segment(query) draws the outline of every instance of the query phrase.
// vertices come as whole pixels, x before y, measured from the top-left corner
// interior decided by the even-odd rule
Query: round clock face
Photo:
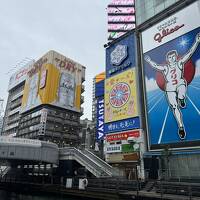
[[[116,84],[115,84],[112,89],[110,93],[109,98],[110,103],[113,107],[117,108],[121,107],[126,104],[129,99],[131,91],[130,92],[130,88],[128,84],[126,83],[121,82]]]

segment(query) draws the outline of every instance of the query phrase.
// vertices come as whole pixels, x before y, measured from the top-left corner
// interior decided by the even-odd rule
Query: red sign
[[[127,140],[128,136],[129,137],[139,138],[140,136],[140,132],[139,130],[135,130],[135,131],[122,132],[117,134],[110,134],[106,136],[107,143],[108,142],[119,140]]]
[[[162,39],[167,36],[175,32],[184,26],[184,24],[180,25],[181,26],[177,25],[173,28],[169,28],[163,29],[160,33],[156,33],[154,37],[154,40],[160,42],[158,43],[162,42]]]
[[[126,104],[130,96],[130,88],[128,84],[126,83],[121,82],[114,85],[114,86],[111,91],[110,94],[110,104],[114,107],[118,108],[124,106],[122,105]]]
[[[16,74],[15,79],[16,80],[20,79],[21,77],[27,74],[28,70],[28,68],[24,68],[26,69],[23,69]]]

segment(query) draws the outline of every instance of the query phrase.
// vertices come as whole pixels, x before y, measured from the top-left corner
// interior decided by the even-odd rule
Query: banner
[[[105,135],[104,126],[104,98],[102,97],[98,99],[97,100],[97,123],[96,128],[97,126],[96,133],[96,139],[99,140],[103,140]]]
[[[139,117],[133,117],[135,118],[131,118],[117,121],[104,124],[104,132],[107,133],[112,133],[129,130],[138,129],[140,128],[140,121]]]
[[[122,132],[118,133],[114,134],[115,133],[106,135],[106,141],[109,142],[117,141],[126,140],[130,137],[135,138],[135,142],[136,141],[140,138],[141,135],[139,130],[136,130],[132,131]]]

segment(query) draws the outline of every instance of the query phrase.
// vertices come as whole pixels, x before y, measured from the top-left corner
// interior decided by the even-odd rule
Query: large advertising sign
[[[127,32],[135,28],[135,8],[134,3],[135,5],[135,0],[112,0],[112,2],[108,5],[107,9],[108,15],[108,40],[111,41],[118,38],[123,35]]]
[[[152,27],[142,33],[143,50],[144,58],[144,69],[146,88],[146,94],[148,121],[149,143],[151,149],[158,149],[166,143],[172,147],[191,147],[195,145],[199,145],[200,136],[199,132],[200,114],[200,103],[199,99],[200,95],[200,23],[200,4],[199,1],[194,3]]]
[[[138,115],[138,110],[136,81],[135,68],[126,71],[110,78],[105,80],[105,123],[107,123],[130,118],[137,117]]]
[[[97,100],[97,122],[96,139],[99,140],[103,140],[105,135],[104,126],[104,98],[102,97],[98,99]]]
[[[24,112],[33,108],[41,104],[49,104],[70,110],[77,111],[75,112],[80,112],[81,88],[82,78],[83,72],[85,68],[79,64],[61,55],[54,51],[50,51],[36,62],[32,68],[28,72],[22,101],[22,105],[21,112]]]
[[[136,60],[135,59],[135,36],[134,34],[130,34],[122,39],[116,43],[113,44],[106,49],[106,77],[108,78],[121,72],[131,67],[135,67]]]
[[[29,62],[23,67],[13,74],[10,78],[8,87],[8,91],[10,90],[22,82],[26,80],[27,74],[29,70],[33,65],[34,61],[31,61]]]

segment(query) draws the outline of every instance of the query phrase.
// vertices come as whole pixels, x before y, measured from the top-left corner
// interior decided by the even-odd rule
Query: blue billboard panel
[[[98,99],[97,100],[97,123],[96,136],[96,140],[103,140],[105,135],[104,126],[104,101],[103,97]]]
[[[133,117],[135,118],[131,118],[117,121],[108,123],[107,122],[104,126],[104,130],[106,134],[108,133],[112,133],[112,132],[114,133],[128,130],[139,129],[140,127],[140,122],[139,117]]]
[[[188,20],[186,15],[191,15],[191,10],[189,13],[189,7],[187,11],[181,12],[166,20],[170,21],[172,19],[176,20],[170,26],[176,27],[173,29],[169,27],[165,35],[163,29],[161,32],[154,35],[154,44],[149,45],[149,49],[145,45],[143,46],[144,56],[144,66],[146,89],[147,112],[148,118],[148,124],[149,142],[151,149],[157,149],[161,148],[166,144],[171,146],[169,147],[192,147],[199,144],[195,142],[200,140],[199,128],[200,120],[200,40],[200,24],[199,19],[195,19],[191,25],[190,21],[194,17],[190,16]],[[194,18],[198,16],[197,5],[193,8],[194,4],[190,8],[193,13],[197,12]],[[155,28],[155,30],[160,27],[158,23]],[[153,34],[154,30],[147,30]],[[143,35],[144,38],[146,34],[149,36],[148,32]],[[166,22],[162,22],[163,25]]]
[[[95,95],[96,99],[98,97],[104,96],[104,80],[100,81],[95,83]]]
[[[106,49],[106,76],[107,78],[117,74],[131,67],[135,67],[136,60],[135,59],[135,51],[136,53],[135,46],[135,36],[133,33],[123,38],[110,46]]]

